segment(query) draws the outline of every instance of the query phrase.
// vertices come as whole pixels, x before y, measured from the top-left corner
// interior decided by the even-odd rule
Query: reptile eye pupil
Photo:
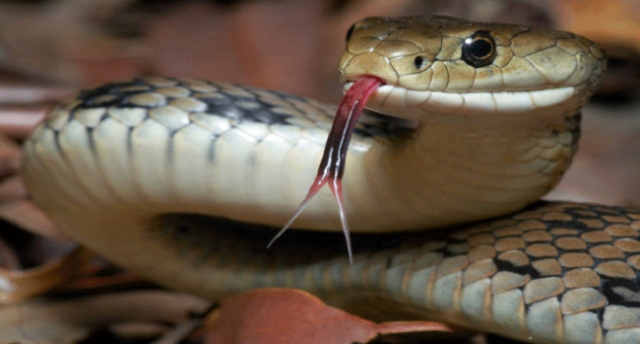
[[[487,41],[483,39],[478,39],[474,41],[473,41],[469,48],[471,54],[477,57],[482,58],[489,55],[491,53],[492,49],[492,44]]]
[[[488,65],[493,61],[496,55],[496,43],[495,41],[489,32],[481,30],[474,33],[472,36],[465,39],[462,46],[462,59],[469,65],[476,68]]]

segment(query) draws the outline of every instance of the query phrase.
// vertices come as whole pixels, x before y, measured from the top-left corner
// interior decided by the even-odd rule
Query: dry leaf
[[[328,306],[311,294],[296,289],[261,289],[237,295],[224,300],[220,309],[211,316],[202,331],[206,343],[247,344],[269,344],[292,343],[302,344],[365,343],[381,335],[414,332],[451,332],[452,328],[446,325],[432,322],[391,322],[379,324],[360,318],[333,307]]]
[[[29,248],[22,248],[24,252],[18,252],[3,240],[0,243],[0,304],[7,304],[19,302],[45,293],[76,276],[86,260],[86,256],[81,249],[70,243],[47,243],[47,249],[41,242],[28,240],[25,244],[34,246]],[[22,268],[21,256],[27,253],[32,255],[28,258],[30,266],[35,262],[43,262],[32,267]],[[11,227],[7,227],[11,230],[19,231]]]
[[[165,327],[190,321],[189,316],[190,312],[201,312],[209,307],[209,303],[199,298],[183,294],[164,291],[144,291],[138,292],[121,293],[57,300],[36,299],[23,304],[0,307],[0,343],[40,344],[45,343],[74,343],[85,338],[98,329],[137,324],[152,324],[161,325]]]

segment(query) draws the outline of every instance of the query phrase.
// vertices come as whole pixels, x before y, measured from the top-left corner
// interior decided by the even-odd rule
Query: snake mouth
[[[462,93],[421,90],[415,90],[388,83],[383,83],[370,98],[367,104],[367,108],[380,113],[389,115],[401,113],[408,119],[417,119],[426,113],[454,114],[459,113],[469,114],[490,113],[498,114],[503,113],[524,113],[554,106],[569,102],[576,102],[575,106],[579,105],[576,97],[577,91],[575,87],[569,86],[529,91],[470,91]],[[343,92],[345,92],[353,85],[354,81],[346,81],[343,85]]]

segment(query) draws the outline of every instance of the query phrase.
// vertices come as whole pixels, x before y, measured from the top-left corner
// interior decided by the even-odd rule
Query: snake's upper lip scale
[[[395,87],[399,86],[389,82],[383,78],[379,76],[371,74],[361,74],[359,75],[351,76],[347,76],[342,83],[342,90],[344,95],[352,87],[355,82],[364,78],[374,78],[380,81],[379,85],[376,88],[373,92],[374,94],[378,92],[380,88],[389,85]]]
[[[349,76],[345,77],[344,82],[343,80],[343,85],[349,85],[349,86],[358,80],[366,77],[375,78],[381,81],[380,87],[381,86],[382,86],[390,84],[389,82],[382,77],[378,76],[379,75],[367,74],[359,74],[361,75]]]

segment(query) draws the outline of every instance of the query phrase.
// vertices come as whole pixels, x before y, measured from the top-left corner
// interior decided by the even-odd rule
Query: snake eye
[[[348,30],[346,34],[346,41],[349,41],[355,29],[355,24],[353,24]]]
[[[488,31],[477,31],[470,37],[465,39],[462,48],[462,59],[469,65],[475,67],[480,67],[485,66],[491,63],[495,57],[496,54],[495,41]]]

